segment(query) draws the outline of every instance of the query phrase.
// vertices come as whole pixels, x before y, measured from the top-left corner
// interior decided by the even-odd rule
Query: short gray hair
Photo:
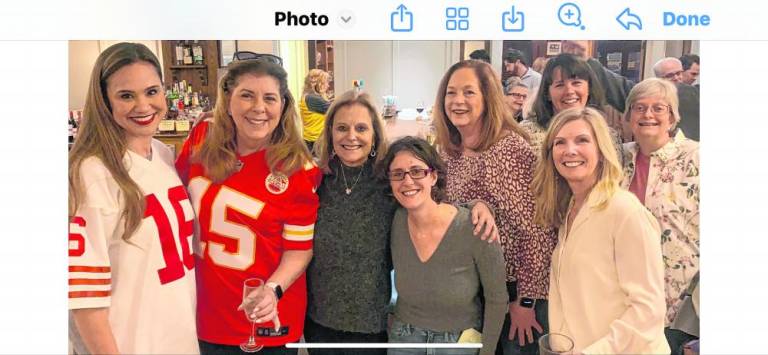
[[[524,82],[523,82],[521,78],[516,76],[511,76],[506,80],[504,88],[504,93],[506,94],[510,92],[514,87],[523,87],[527,89],[530,89],[528,85]]]
[[[675,62],[679,63],[682,68],[682,64],[681,62],[678,58],[672,57],[667,57],[661,59],[655,63],[653,67],[654,73],[656,77],[662,77],[664,73],[661,72],[661,67],[665,64],[669,62]]]
[[[679,100],[676,85],[670,81],[658,78],[648,78],[634,86],[627,97],[626,104],[626,110],[624,114],[624,118],[627,123],[630,119],[632,110],[631,106],[637,101],[644,98],[657,96],[662,98],[670,107],[674,122],[671,129],[674,129],[680,121],[679,106]]]

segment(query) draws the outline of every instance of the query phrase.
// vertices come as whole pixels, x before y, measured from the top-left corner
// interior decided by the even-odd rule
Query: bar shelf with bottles
[[[158,127],[158,131],[155,137],[172,147],[178,153],[191,128],[202,116],[206,112],[211,110],[212,104],[210,97],[198,91],[195,91],[192,86],[184,80],[178,82],[174,82],[166,88],[166,95],[168,107],[168,112],[165,118],[160,123]]]

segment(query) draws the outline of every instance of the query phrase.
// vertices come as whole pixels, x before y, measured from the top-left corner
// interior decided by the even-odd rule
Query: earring
[[[372,146],[370,154],[369,154],[371,158],[375,157],[377,153],[376,154],[375,148],[375,144],[372,144]]]
[[[335,151],[336,150],[332,149],[330,154],[330,158],[333,159],[336,155]]]

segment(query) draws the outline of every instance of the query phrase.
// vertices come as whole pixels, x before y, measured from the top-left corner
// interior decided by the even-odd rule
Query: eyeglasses
[[[234,61],[251,60],[261,60],[280,65],[281,66],[283,65],[283,61],[281,57],[275,55],[269,54],[265,54],[257,53],[249,51],[238,51],[234,53],[233,58]]]
[[[392,181],[400,181],[404,180],[406,175],[410,175],[411,179],[422,179],[426,177],[429,173],[434,170],[430,168],[413,168],[408,171],[396,170],[387,172],[388,178]]]
[[[633,112],[640,114],[644,114],[650,109],[654,115],[658,115],[669,112],[671,111],[671,107],[667,105],[659,104],[650,106],[640,105],[632,105],[631,108]]]
[[[683,72],[682,70],[678,70],[680,71],[671,72],[664,75],[662,76],[667,79],[672,79],[678,76],[682,76]]]
[[[508,96],[512,96],[516,99],[520,99],[524,100],[528,97],[527,96],[526,94],[514,93],[510,93],[506,95]]]

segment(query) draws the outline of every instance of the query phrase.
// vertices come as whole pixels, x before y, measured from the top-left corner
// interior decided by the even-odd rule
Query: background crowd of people
[[[184,353],[229,354],[252,350],[255,341],[265,353],[296,354],[285,345],[305,339],[309,343],[481,343],[483,348],[437,349],[437,353],[537,354],[541,335],[561,332],[573,341],[573,353],[683,353],[699,335],[697,326],[698,312],[699,224],[698,87],[699,56],[663,59],[653,66],[657,77],[634,83],[585,56],[581,41],[565,41],[562,53],[547,60],[532,60],[516,49],[504,54],[504,69],[513,75],[505,84],[482,55],[452,65],[439,83],[432,116],[436,134],[434,146],[415,136],[390,142],[379,111],[369,95],[358,89],[328,97],[329,73],[311,69],[297,101],[288,88],[286,70],[270,56],[232,62],[218,84],[218,99],[210,118],[195,125],[176,161],[166,147],[152,138],[167,109],[158,59],[143,44],[119,43],[101,53],[93,69],[81,131],[70,152],[70,337],[77,353]],[[368,353],[417,354],[425,349],[309,349],[312,354]],[[243,282],[254,277],[264,280],[263,292],[243,292]],[[398,297],[390,306],[392,269]],[[622,113],[615,122],[605,118],[610,110]]]

